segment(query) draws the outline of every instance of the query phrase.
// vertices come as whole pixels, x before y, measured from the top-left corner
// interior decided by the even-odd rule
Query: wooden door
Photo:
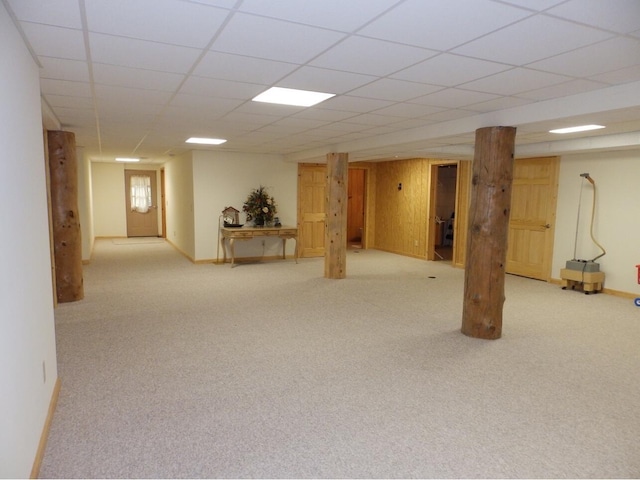
[[[506,272],[514,274],[547,281],[550,279],[554,237],[559,165],[559,157],[515,159],[508,241]]]
[[[298,253],[301,258],[325,256],[325,228],[326,214],[325,205],[327,168],[325,164],[300,164],[298,168],[298,240],[299,244]]]
[[[348,186],[347,226],[347,240],[351,243],[361,243],[363,238],[364,230],[365,206],[365,169],[349,169]]]
[[[126,205],[127,237],[158,236],[158,218],[156,188],[156,170],[125,170],[125,187]],[[134,186],[137,178],[146,179],[148,186],[148,190],[147,194],[150,200],[151,205],[145,205],[140,208],[135,208],[135,200],[132,200],[132,177]],[[140,188],[135,194],[140,195]]]

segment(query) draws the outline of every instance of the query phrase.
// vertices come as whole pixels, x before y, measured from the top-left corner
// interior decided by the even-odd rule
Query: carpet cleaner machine
[[[561,269],[562,289],[570,288],[574,289],[581,286],[585,294],[596,293],[602,290],[602,285],[604,282],[604,272],[600,272],[600,266],[596,261],[607,253],[604,248],[596,239],[593,233],[593,227],[595,215],[596,199],[596,185],[594,180],[590,177],[589,173],[583,173],[579,175],[583,178],[580,190],[574,247],[574,255],[573,259],[566,262],[565,268]],[[586,180],[593,188],[591,216],[589,229],[591,239],[596,246],[601,250],[600,254],[593,258],[588,260],[578,258],[576,253],[577,249],[583,186],[584,188]],[[640,298],[635,303],[640,306]]]

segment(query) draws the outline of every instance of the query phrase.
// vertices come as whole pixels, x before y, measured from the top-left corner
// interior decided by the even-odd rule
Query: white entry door
[[[158,218],[156,184],[156,170],[125,170],[125,187],[126,203],[127,237],[158,236]]]

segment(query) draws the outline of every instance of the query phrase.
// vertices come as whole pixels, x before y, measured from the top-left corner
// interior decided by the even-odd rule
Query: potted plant
[[[277,213],[277,207],[274,198],[268,194],[265,187],[259,185],[259,188],[252,190],[246,200],[243,206],[243,211],[245,212],[247,221],[253,221],[255,226],[266,226],[272,222],[275,214]]]

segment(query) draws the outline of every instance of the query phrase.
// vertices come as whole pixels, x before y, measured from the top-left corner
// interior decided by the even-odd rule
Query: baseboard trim
[[[175,250],[189,260],[190,262],[195,263],[195,260],[187,253],[181,249],[173,242],[169,239],[165,237],[165,241],[171,245]]]
[[[37,479],[39,475],[44,456],[51,425],[58,401],[61,384],[60,378],[58,378],[55,383],[52,394],[46,419],[43,428],[35,458],[29,479]]]
[[[603,287],[601,291],[606,294],[623,298],[633,299],[639,296],[630,292],[622,291]],[[562,284],[562,279],[552,278],[549,281],[549,283],[560,285]]]

